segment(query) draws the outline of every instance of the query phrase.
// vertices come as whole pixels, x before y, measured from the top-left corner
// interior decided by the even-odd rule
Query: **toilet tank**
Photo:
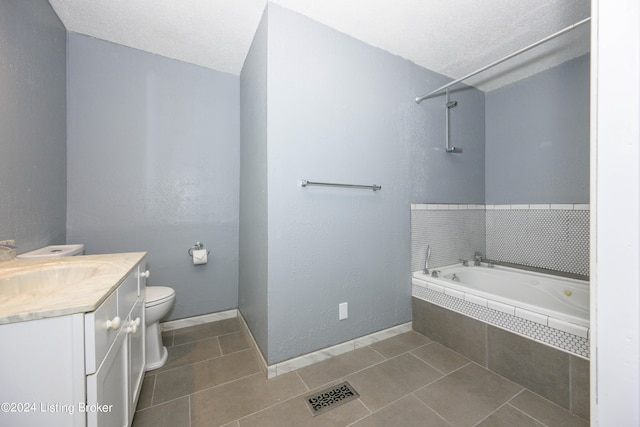
[[[81,255],[84,254],[84,244],[71,244],[69,245],[52,245],[37,249],[23,254],[17,255],[17,258],[22,259],[29,259],[42,258],[57,257]]]

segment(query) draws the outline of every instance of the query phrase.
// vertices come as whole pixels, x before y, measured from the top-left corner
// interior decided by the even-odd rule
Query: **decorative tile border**
[[[411,204],[411,210],[485,210],[485,204]]]
[[[590,210],[590,204],[496,204],[487,204],[485,206],[487,210],[556,210]]]
[[[452,203],[411,203],[411,211],[426,211],[449,210],[460,210],[481,209],[485,210],[500,209],[515,209],[519,210],[526,209],[541,209],[573,211],[588,211],[591,206],[587,203],[528,203],[506,204],[498,205],[494,204],[490,205],[478,204]]]
[[[412,284],[412,296],[467,316],[520,335],[588,360],[590,344],[588,339],[513,315],[497,310],[472,303],[456,297],[421,286]]]
[[[418,203],[416,204],[411,204],[411,210],[496,210],[524,210],[526,209],[533,210],[590,210],[590,204],[485,204],[430,204]]]

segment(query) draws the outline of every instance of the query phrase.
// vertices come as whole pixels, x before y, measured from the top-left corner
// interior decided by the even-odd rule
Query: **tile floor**
[[[146,374],[133,423],[134,427],[151,426],[185,427],[214,426],[238,427],[257,426],[352,426],[356,427],[469,426],[522,426],[589,426],[587,422],[520,386],[479,366],[462,356],[422,335],[412,331],[268,380],[261,369],[237,318],[233,318],[163,333],[163,339],[170,352],[166,366]],[[357,399],[314,417],[303,400],[304,396],[346,380],[361,396]]]

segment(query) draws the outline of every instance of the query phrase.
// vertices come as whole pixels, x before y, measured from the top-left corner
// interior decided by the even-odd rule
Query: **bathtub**
[[[459,306],[452,298],[463,301],[467,312],[478,312],[469,303],[481,307],[484,311],[481,317],[498,318],[501,327],[519,332],[523,328],[520,319],[577,336],[583,339],[589,339],[590,316],[589,307],[589,283],[585,281],[501,266],[490,267],[483,262],[480,266],[463,266],[459,264],[437,268],[438,274],[437,278],[419,271],[414,272],[412,276],[412,295],[449,308]],[[496,312],[505,313],[508,317],[496,315]],[[513,327],[508,326],[519,322],[520,324]],[[543,330],[539,335],[548,335]]]
[[[414,330],[455,351],[484,367],[583,417],[588,418],[590,365],[589,312],[589,282],[500,266],[490,268],[484,263],[479,267],[456,265],[435,268],[440,273],[437,279],[420,271],[412,273],[412,326]]]

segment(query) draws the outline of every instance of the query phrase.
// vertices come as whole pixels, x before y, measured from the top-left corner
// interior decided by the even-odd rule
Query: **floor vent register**
[[[352,400],[356,399],[360,396],[347,381],[305,397],[305,401],[310,409],[313,416],[318,415]]]

